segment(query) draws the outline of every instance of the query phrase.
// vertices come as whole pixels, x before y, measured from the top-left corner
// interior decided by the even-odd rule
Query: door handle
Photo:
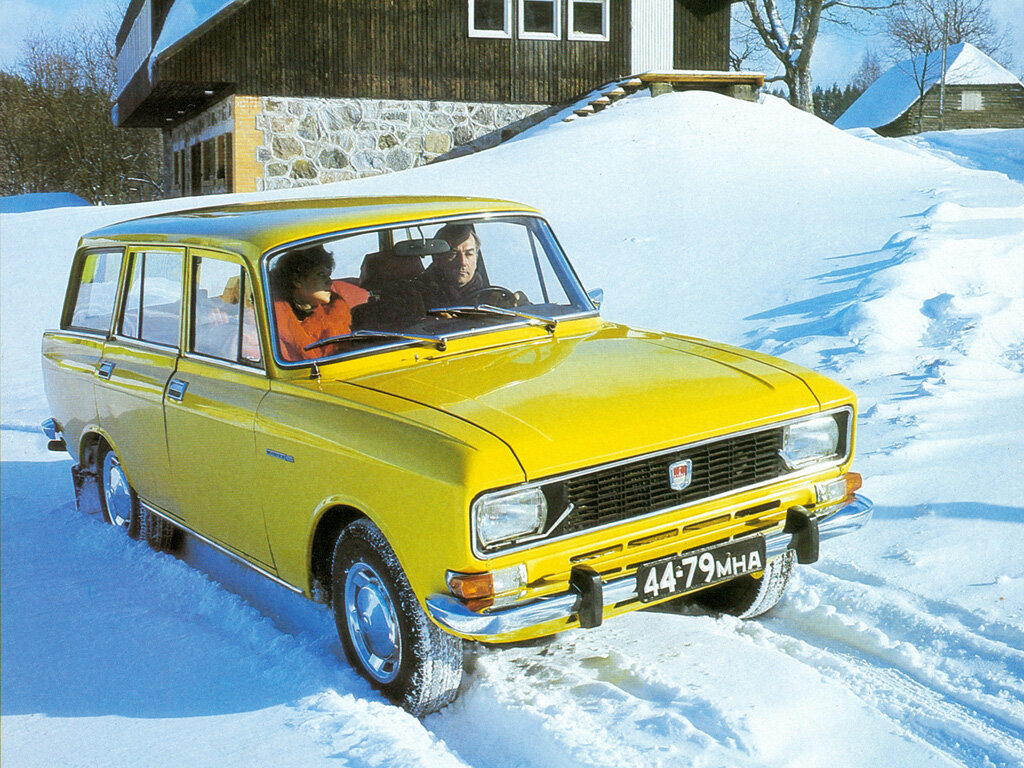
[[[167,393],[168,399],[178,402],[182,401],[185,393],[188,386],[188,382],[180,379],[171,379],[168,386]]]
[[[107,361],[101,363],[97,371],[97,375],[101,378],[110,381],[112,373],[115,367],[115,363]]]

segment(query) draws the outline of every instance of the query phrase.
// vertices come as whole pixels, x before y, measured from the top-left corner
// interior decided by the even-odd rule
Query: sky
[[[73,29],[82,22],[98,17],[104,5],[93,0],[1,0],[0,5],[0,69],[10,69],[16,63],[24,36],[35,30],[56,28]],[[884,47],[883,37],[866,29],[857,31],[825,24],[819,34],[812,65],[812,73],[816,83],[827,87],[833,83],[845,84],[856,69],[865,50],[870,47],[880,52]],[[1018,76],[1024,75],[1024,18],[1021,12],[1022,0],[988,0],[993,16],[1005,25],[1012,26],[1009,37],[1009,52],[1013,59],[1011,70]],[[769,57],[756,63],[756,67],[770,76],[779,73],[778,65]],[[744,13],[741,5],[733,5],[734,18]],[[862,26],[871,23],[865,16]],[[111,0],[112,4],[118,5],[117,0]]]

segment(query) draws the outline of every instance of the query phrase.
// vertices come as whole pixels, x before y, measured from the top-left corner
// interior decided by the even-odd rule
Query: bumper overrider
[[[577,617],[582,628],[600,626],[604,608],[639,600],[635,574],[602,583],[599,576],[592,569],[578,566],[571,573],[569,589],[561,594],[540,598],[531,602],[477,612],[471,610],[459,599],[449,594],[432,594],[425,600],[431,617],[443,627],[467,638],[485,641],[503,637],[533,627]],[[792,549],[799,563],[811,563],[817,561],[819,543],[860,529],[871,519],[874,504],[865,497],[856,494],[853,499],[825,515],[816,517],[800,506],[789,509],[784,529],[765,535],[766,556],[770,559]]]

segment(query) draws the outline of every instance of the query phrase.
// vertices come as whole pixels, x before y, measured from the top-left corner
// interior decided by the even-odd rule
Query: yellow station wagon
[[[120,223],[85,235],[74,260],[60,327],[43,335],[43,368],[52,418],[43,425],[52,449],[70,452],[79,507],[97,510],[128,535],[169,551],[183,530],[292,590],[332,606],[347,658],[378,688],[416,715],[436,710],[454,699],[461,681],[463,640],[508,643],[596,625],[619,614],[685,597],[712,609],[747,617],[764,613],[780,599],[795,563],[815,562],[820,541],[861,528],[872,513],[852,466],[856,398],[824,376],[768,356],[695,338],[635,329],[600,319],[600,292],[586,293],[544,219],[531,207],[496,199],[392,197],[247,204],[179,212]]]

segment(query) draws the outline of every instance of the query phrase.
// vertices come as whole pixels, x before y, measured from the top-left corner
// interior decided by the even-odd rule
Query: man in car
[[[378,298],[359,308],[353,314],[353,327],[389,330],[401,330],[427,315],[430,310],[448,307],[486,303],[513,306],[517,298],[502,301],[500,294],[489,294],[490,285],[480,253],[481,242],[472,224],[450,223],[442,227],[433,237],[447,242],[450,250],[445,253],[433,255],[431,264],[420,274],[411,280],[397,281],[383,290]]]

